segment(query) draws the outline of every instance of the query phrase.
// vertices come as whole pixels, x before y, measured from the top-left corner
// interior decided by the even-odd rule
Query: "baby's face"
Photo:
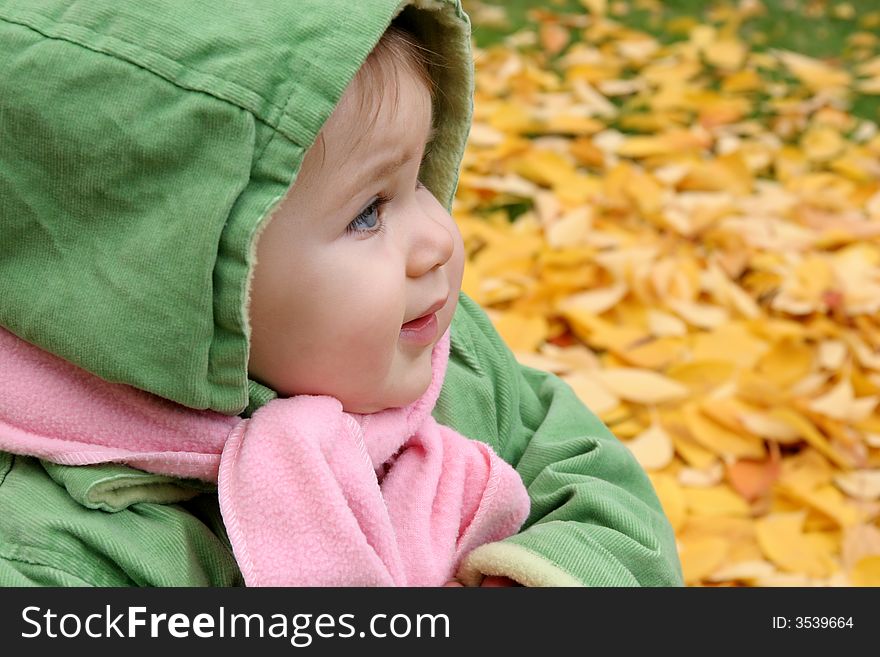
[[[462,238],[452,218],[430,192],[418,183],[418,172],[431,129],[431,99],[422,81],[400,70],[397,108],[391,98],[384,98],[377,112],[368,99],[361,102],[356,84],[351,84],[323,130],[324,149],[319,139],[306,156],[297,180],[260,236],[251,288],[250,317],[252,332],[249,374],[284,397],[297,394],[334,395],[348,412],[366,413],[409,404],[425,392],[431,380],[431,350],[451,323],[462,279],[464,256]],[[427,314],[434,318],[407,324]]]

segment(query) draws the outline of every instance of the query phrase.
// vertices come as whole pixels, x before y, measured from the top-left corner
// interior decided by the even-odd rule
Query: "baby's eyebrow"
[[[387,161],[371,171],[369,178],[364,178],[357,181],[354,187],[356,189],[360,189],[366,186],[371,186],[376,184],[383,179],[392,175],[399,169],[417,157],[415,152],[408,152],[393,160]],[[422,160],[428,155],[432,141],[436,135],[436,129],[432,125],[425,143],[425,148]]]

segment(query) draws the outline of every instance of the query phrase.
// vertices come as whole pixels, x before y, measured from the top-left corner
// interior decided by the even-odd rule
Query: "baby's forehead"
[[[348,86],[330,117],[325,123],[315,143],[305,158],[312,168],[339,165],[365,148],[403,151],[422,147],[433,138],[433,105],[430,90],[420,79],[402,67],[396,76],[384,76],[381,87],[377,82],[375,72],[367,67],[363,67]]]
[[[390,76],[387,70],[382,74],[382,68],[364,65],[346,89],[333,114],[325,125],[325,129],[332,129],[344,134],[345,138],[354,139],[367,132],[394,127],[393,133],[407,134],[409,129],[422,126],[427,116],[428,124],[432,123],[432,100],[430,90],[419,78],[402,66],[396,67]]]

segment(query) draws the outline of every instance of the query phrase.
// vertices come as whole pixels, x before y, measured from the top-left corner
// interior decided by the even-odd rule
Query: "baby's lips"
[[[431,305],[423,312],[412,319],[404,323],[403,327],[416,321],[427,317],[443,309],[448,302],[449,294],[447,293],[444,297]]]

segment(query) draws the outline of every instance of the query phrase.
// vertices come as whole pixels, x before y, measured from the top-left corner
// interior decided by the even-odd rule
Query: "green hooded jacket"
[[[469,21],[456,0],[285,0],[194,2],[171,0],[0,0],[0,324],[20,337],[107,380],[131,385],[189,407],[246,416],[276,395],[247,377],[249,330],[246,305],[256,234],[296,177],[302,159],[354,75],[393,19],[406,24],[443,62],[431,71],[440,90],[435,103],[436,137],[421,173],[422,182],[450,208],[473,107]],[[682,578],[674,535],[647,477],[630,454],[557,376],[519,365],[478,306],[462,293],[453,323],[450,362],[434,417],[465,435],[486,442],[517,469],[528,488],[533,509],[521,533],[477,549],[466,564],[476,582],[482,574],[507,575],[527,585],[681,585]],[[242,584],[219,514],[216,493],[210,485],[150,474],[120,465],[69,467],[0,452],[0,585],[72,585],[225,586]]]

